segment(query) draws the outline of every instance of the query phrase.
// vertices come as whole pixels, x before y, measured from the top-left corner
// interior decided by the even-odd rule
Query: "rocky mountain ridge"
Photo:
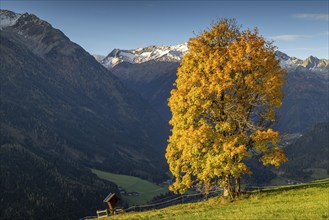
[[[115,49],[106,56],[101,62],[102,65],[109,69],[110,69],[122,62],[126,62],[135,64],[136,63],[142,63],[150,61],[175,62],[180,62],[184,55],[188,52],[187,43],[177,45],[173,46],[150,46],[143,48],[139,48],[131,50],[125,50]]]
[[[323,74],[323,76],[328,75],[329,67],[329,60],[327,59],[318,59],[317,57],[311,56],[310,56],[304,60],[295,57],[291,57],[286,54],[279,51],[276,51],[276,55],[280,60],[281,67],[287,70],[288,71],[303,71],[314,72]]]
[[[22,15],[22,14],[15,13],[11,11],[5,10],[1,10],[0,17],[0,30],[9,26],[11,26],[15,25],[17,21]]]
[[[108,54],[100,63],[107,68],[110,69],[123,62],[126,62],[134,64],[138,63],[142,63],[150,61],[171,62],[180,62],[184,55],[188,52],[188,48],[187,43],[177,45],[173,46],[151,46],[143,48],[139,48],[130,50],[125,50],[115,49]],[[329,69],[329,59],[320,59],[316,57],[312,56],[309,57],[304,60],[295,57],[291,57],[284,53],[280,51],[276,51],[277,58],[280,59],[282,68],[289,70],[293,70],[318,72],[324,74],[328,73]]]

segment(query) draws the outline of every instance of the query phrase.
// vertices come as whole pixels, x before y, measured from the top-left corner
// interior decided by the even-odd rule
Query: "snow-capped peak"
[[[180,62],[183,57],[188,51],[187,43],[177,45],[173,46],[150,46],[143,48],[139,48],[131,50],[125,50],[115,49],[104,58],[100,63],[107,68],[110,69],[118,64],[123,62],[134,63],[141,63],[146,62],[152,60],[160,62]],[[327,74],[329,69],[329,60],[325,59],[319,59],[315,57],[311,56],[304,60],[299,59],[295,57],[291,57],[284,53],[280,51],[276,51],[276,56],[280,61],[281,67],[287,70],[294,70],[298,67],[301,71],[303,70],[319,72]]]
[[[295,57],[290,57],[286,54],[279,51],[276,51],[276,55],[280,62],[281,67],[287,70],[294,70],[297,68],[303,68],[299,70],[306,70],[310,71],[321,72],[327,74],[329,69],[329,60],[327,59],[318,59],[317,57],[311,56],[307,58],[304,60],[299,59]]]
[[[19,14],[6,10],[0,10],[0,30],[1,30],[9,26],[11,26],[15,25],[17,21],[21,16],[23,14]]]
[[[183,43],[185,44],[181,44],[173,46],[150,46],[143,48],[139,48],[131,50],[125,50],[115,49],[104,59],[100,63],[109,69],[122,62],[137,63],[141,63],[146,62],[151,60],[167,62],[179,62],[188,50],[187,43]]]

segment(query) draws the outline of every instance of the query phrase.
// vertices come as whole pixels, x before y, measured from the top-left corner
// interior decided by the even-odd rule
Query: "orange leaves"
[[[252,136],[252,138],[255,142],[264,141],[268,141],[272,142],[273,145],[277,145],[279,136],[279,133],[272,130],[272,129],[268,129],[265,131],[256,130]]]
[[[266,165],[270,164],[276,167],[279,167],[282,162],[287,162],[288,160],[284,153],[282,149],[277,146],[278,144],[278,136],[279,138],[278,132],[273,131],[272,129],[268,129],[267,131],[261,131],[257,130],[252,136],[252,137],[255,142],[255,146],[256,150],[257,150],[264,153],[260,160],[264,165]]]
[[[261,125],[275,119],[275,107],[280,106],[282,98],[282,86],[284,81],[282,77],[285,73],[281,68],[274,54],[275,47],[258,34],[257,30],[240,31],[239,27],[234,20],[223,19],[213,24],[212,28],[189,40],[188,45],[189,51],[184,57],[178,70],[176,80],[168,102],[172,115],[170,123],[173,127],[171,136],[169,137],[166,155],[170,170],[177,180],[170,189],[180,193],[197,183],[202,183],[209,186],[220,178],[226,179],[230,176],[238,177],[242,174],[251,172],[244,162],[249,155],[250,151],[254,149],[262,155],[261,160],[264,164],[272,164],[276,166],[287,160],[282,150],[278,146],[278,133],[270,129],[266,129]]]
[[[278,144],[278,139],[279,135],[278,132],[275,132],[271,129],[269,129],[265,131],[256,130],[252,135],[251,137],[255,143],[254,142],[255,149],[259,152],[266,152],[268,151],[270,147],[275,146]]]
[[[237,137],[235,138],[230,140],[226,140],[230,138],[225,138],[224,141],[225,142],[221,145],[223,146],[222,150],[222,154],[225,155],[227,161],[241,162],[242,160],[248,156],[248,151],[247,153],[246,145],[238,142],[238,138]],[[237,134],[236,136],[238,136]]]
[[[277,147],[273,147],[270,152],[266,154],[263,155],[260,159],[261,162],[265,165],[271,164],[272,165],[278,168],[282,162],[288,162],[288,159],[281,148]]]

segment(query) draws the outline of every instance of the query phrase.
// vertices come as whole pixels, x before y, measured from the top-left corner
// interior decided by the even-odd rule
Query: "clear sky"
[[[195,0],[175,1],[124,1],[99,1],[95,0],[73,1],[59,0],[55,1],[1,0],[1,9],[7,9],[19,13],[33,13],[62,31],[73,41],[80,45],[91,54],[107,55],[113,48],[130,49],[152,45],[173,45],[185,42],[191,37],[210,26],[212,21],[222,17],[231,18],[236,18],[239,24],[244,28],[258,27],[260,34],[266,38],[274,40],[279,49],[289,55],[304,59],[311,55],[321,58],[328,58],[328,28],[329,22],[328,1],[301,1],[295,0],[259,1],[199,1]]]

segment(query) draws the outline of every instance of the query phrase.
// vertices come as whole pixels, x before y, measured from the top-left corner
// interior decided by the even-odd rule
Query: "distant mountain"
[[[101,62],[106,68],[110,69],[122,62],[126,62],[135,64],[136,63],[144,63],[153,60],[153,61],[168,62],[180,62],[184,54],[188,52],[187,43],[183,43],[185,44],[181,44],[173,46],[149,46],[144,48],[140,48],[129,50],[125,50],[115,49],[106,56]]]
[[[307,181],[314,178],[311,177],[315,169],[321,169],[325,171],[328,177],[329,175],[329,166],[328,168],[329,160],[328,156],[329,154],[329,122],[324,122],[318,124],[311,130],[298,139],[293,143],[285,148],[285,151],[289,159],[289,162],[283,165],[280,170],[283,172],[283,176],[296,180]]]
[[[177,45],[173,46],[149,46],[144,48],[140,48],[128,50],[115,49],[107,55],[104,59],[100,61],[102,65],[109,69],[110,69],[123,62],[133,63],[131,64],[144,63],[149,61],[170,62],[180,62],[183,57],[188,51],[187,43]],[[281,66],[285,69],[289,71],[301,70],[324,73],[328,73],[329,69],[329,60],[325,59],[319,59],[313,56],[311,56],[304,60],[299,59],[295,57],[291,57],[286,54],[276,50],[276,56],[281,62]]]
[[[176,73],[179,63],[177,62],[159,62],[152,60],[147,62],[134,64],[131,63],[123,62],[113,67],[111,70],[127,87],[139,93],[146,100],[151,104],[153,108],[157,110],[168,126],[169,131],[169,126],[168,122],[171,117],[171,113],[169,109],[167,104],[167,100],[170,96],[170,92],[173,88],[173,84],[176,78]]]
[[[328,72],[322,71],[305,70],[304,68],[298,68],[294,70],[288,69],[287,81],[283,88],[284,94],[283,104],[279,110],[275,127],[280,131],[286,133],[303,133],[313,128],[313,126],[320,122],[328,120],[329,116],[329,93],[328,89],[329,87]]]
[[[138,176],[158,182],[164,178],[166,169],[163,153],[166,139],[162,134],[166,132],[164,122],[154,110],[137,94],[128,89],[109,71],[101,65],[89,54],[78,45],[72,42],[60,31],[54,28],[48,23],[31,14],[18,14],[4,10],[0,10],[0,63],[1,103],[0,112],[1,122],[0,145],[0,166],[1,176],[0,195],[1,219],[32,219],[44,217],[46,213],[59,213],[51,216],[61,219],[77,218],[89,214],[93,214],[97,207],[91,206],[111,191],[116,192],[117,188],[114,184],[100,180],[86,168],[92,167],[112,172]],[[69,210],[75,212],[69,215]]]
[[[328,78],[329,64],[329,60],[325,59],[319,59],[313,56],[311,56],[304,60],[299,59],[295,57],[290,57],[286,54],[276,50],[276,54],[279,59],[280,59],[282,68],[286,69],[288,71],[293,71],[291,72],[298,71],[305,71],[310,72],[321,73]]]
[[[173,89],[173,84],[176,78],[176,71],[183,56],[188,52],[187,43],[171,46],[151,46],[143,48],[139,48],[130,50],[125,50],[115,49],[106,56],[100,63],[111,71],[128,87],[142,95],[144,99],[148,100],[151,105],[157,110],[164,120],[168,122],[171,117],[171,114],[167,105],[167,99],[169,98],[171,89]],[[167,125],[168,132],[165,135],[169,134],[169,125]]]
[[[282,108],[278,111],[278,119],[275,125],[281,132],[288,133],[302,133],[310,129],[317,123],[325,120],[329,117],[328,110],[328,106],[329,60],[321,59],[311,56],[304,60],[292,57],[277,50],[276,55],[281,62],[281,66],[288,71],[287,82],[283,88],[285,95]],[[101,63],[110,70],[124,83],[130,88],[138,92],[154,106],[167,121],[171,116],[167,103],[174,82],[176,78],[176,71],[180,61],[184,54],[188,52],[187,43],[175,46],[154,46],[132,50],[113,50]],[[173,59],[169,56],[172,52],[180,55]],[[153,56],[153,54],[162,54],[162,56]],[[144,52],[152,50],[152,52]]]
[[[286,77],[287,81],[283,88],[284,94],[283,104],[279,111],[276,126],[280,131],[287,133],[297,133],[295,132],[303,133],[310,130],[318,123],[328,120],[329,116],[329,89],[329,60],[321,59],[311,56],[305,60],[301,60],[287,55],[281,52],[277,51],[277,57],[280,58],[282,67],[287,70],[288,74]]]
[[[100,62],[106,57],[102,55],[98,55],[94,54],[93,57],[99,62]]]

